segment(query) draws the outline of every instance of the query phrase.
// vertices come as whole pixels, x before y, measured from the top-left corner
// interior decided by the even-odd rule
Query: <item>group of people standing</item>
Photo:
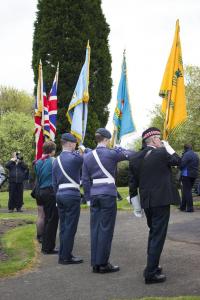
[[[83,263],[83,258],[74,255],[73,250],[74,240],[79,220],[81,199],[80,186],[82,181],[85,199],[90,205],[91,266],[94,273],[108,273],[120,271],[119,266],[111,264],[109,261],[117,211],[116,199],[117,195],[115,180],[118,162],[129,159],[129,198],[134,207],[136,216],[146,215],[149,232],[147,251],[147,260],[143,275],[146,284],[164,282],[166,278],[159,263],[166,236],[170,214],[170,204],[180,205],[180,210],[189,212],[193,212],[192,187],[198,174],[199,157],[193,151],[191,145],[185,145],[185,150],[181,158],[166,141],[161,141],[161,134],[159,128],[151,127],[144,131],[142,135],[142,149],[137,152],[118,147],[109,148],[111,136],[110,132],[104,128],[99,128],[95,134],[97,146],[94,150],[87,149],[82,145],[76,151],[77,139],[70,133],[64,133],[61,137],[62,153],[55,159],[56,143],[49,141],[44,143],[42,158],[35,162],[34,166],[39,193],[37,197],[38,213],[37,229],[38,239],[42,244],[42,254],[58,254],[58,263],[63,265]],[[15,153],[12,158],[6,165],[9,171],[10,184],[9,191],[9,211],[16,209],[20,211],[23,204],[23,186],[24,174],[28,168],[21,157]],[[183,185],[181,202],[177,188],[172,179],[171,166],[178,166],[181,170],[181,180]],[[56,238],[58,223],[60,221],[59,240],[59,250],[56,249]]]
[[[151,127],[142,133],[143,149],[138,152],[127,150],[120,147],[108,148],[111,137],[110,132],[104,128],[99,128],[94,135],[98,146],[94,150],[81,148],[76,152],[77,139],[70,133],[64,133],[61,137],[62,153],[55,159],[56,145],[52,142],[45,142],[43,146],[43,157],[35,163],[36,176],[40,187],[40,196],[37,200],[38,204],[43,206],[45,218],[42,240],[42,253],[47,254],[58,254],[58,263],[63,265],[83,263],[83,258],[73,255],[73,247],[80,214],[80,205],[81,201],[80,186],[81,180],[86,201],[90,203],[90,226],[91,248],[91,264],[93,273],[107,273],[119,271],[119,266],[112,265],[109,261],[117,211],[116,199],[117,193],[115,182],[117,163],[124,160],[130,160],[129,175],[130,202],[134,205],[138,215],[145,213],[149,230],[147,253],[147,262],[144,272],[145,284],[162,282],[167,280],[159,263],[160,257],[165,241],[170,214],[170,204],[180,204],[180,197],[177,189],[172,179],[171,166],[186,168],[185,164],[168,143],[160,139],[161,132],[158,128]],[[60,243],[59,250],[55,249],[58,219],[60,223]]]

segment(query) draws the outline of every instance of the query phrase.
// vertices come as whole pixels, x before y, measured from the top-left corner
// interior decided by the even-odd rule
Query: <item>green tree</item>
[[[85,51],[88,39],[90,42],[91,50],[89,91],[90,95],[88,121],[85,145],[92,147],[94,134],[96,128],[105,126],[107,122],[109,114],[107,106],[111,98],[111,88],[112,84],[111,75],[111,58],[108,45],[108,41],[109,27],[102,12],[101,5],[101,0],[38,0],[38,6],[37,17],[34,26],[35,26],[33,44],[33,50],[32,65],[34,72],[34,76],[35,84],[37,84],[38,68],[40,58],[43,64],[43,74],[45,83],[47,87],[47,91],[49,91],[55,74],[57,62],[59,61],[60,67],[58,93],[58,109],[57,136],[71,128],[66,118],[66,111],[74,90],[83,64],[85,59]]]
[[[25,160],[30,166],[34,156],[33,142],[34,124],[31,114],[30,116],[24,113],[12,112],[8,112],[3,115],[0,120],[0,158],[4,163],[11,158],[12,153],[16,151],[20,151],[23,156]]]
[[[24,91],[20,91],[14,88],[4,86],[0,86],[0,119],[5,113],[13,111],[18,112],[23,112],[26,114],[30,114],[33,112],[34,100],[33,96],[30,95]]]
[[[187,109],[188,117],[186,122],[172,133],[169,138],[169,141],[176,150],[181,153],[183,149],[183,145],[186,143],[189,143],[193,145],[193,149],[198,152],[200,151],[200,119],[199,115],[200,109],[200,68],[197,66],[189,66],[191,65],[185,67],[185,85],[186,89]],[[152,112],[152,117],[150,126],[156,126],[162,130],[164,122],[164,117],[161,111],[161,106],[157,104]]]

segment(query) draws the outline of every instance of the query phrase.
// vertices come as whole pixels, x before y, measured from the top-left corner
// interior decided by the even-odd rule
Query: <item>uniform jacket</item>
[[[171,166],[176,166],[180,164],[180,158],[176,153],[172,155],[168,154],[165,148],[158,148],[146,147],[146,148],[138,152],[136,156],[134,156],[130,163],[129,172],[129,187],[130,197],[136,196],[138,192],[137,189],[139,188],[140,199],[142,208],[157,207],[163,206],[171,204],[179,204],[180,198],[178,191],[175,185],[172,181]]]
[[[73,152],[67,151],[62,151],[60,155],[61,165],[62,163],[63,168],[68,175],[78,184],[80,184],[80,173],[82,166],[83,162],[83,158],[78,151],[71,151]],[[53,188],[55,192],[56,193],[69,195],[80,196],[80,192],[78,189],[74,188],[68,188],[60,189],[59,191],[59,185],[62,184],[66,183],[70,183],[69,181],[63,174],[58,163],[57,159],[56,158],[53,164],[53,177],[52,175]]]
[[[106,178],[106,175],[102,171],[96,161],[93,155],[92,150],[90,152],[84,155],[84,160],[82,174],[82,182],[84,190],[85,198],[89,201],[91,196],[100,195],[104,194],[105,195],[117,196],[117,192],[116,187],[114,183],[109,183],[93,184],[93,179],[97,179]],[[111,149],[101,146],[97,146],[96,150],[100,160],[102,164],[109,173],[115,178],[117,166],[117,163],[121,161],[130,159],[134,152],[132,151],[126,150],[120,147],[118,147]]]
[[[181,160],[181,172],[182,176],[186,176],[194,178],[197,178],[198,176],[199,158],[197,154],[191,149],[189,149],[184,152],[182,157]]]
[[[14,161],[9,160],[5,165],[5,166],[9,171],[9,182],[18,183],[23,183],[23,182],[26,178],[27,177],[28,169],[27,165],[22,161],[20,161],[17,163]]]

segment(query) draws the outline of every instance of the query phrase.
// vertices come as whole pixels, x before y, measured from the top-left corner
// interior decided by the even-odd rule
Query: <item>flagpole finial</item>
[[[42,62],[40,58],[39,64],[42,65]]]
[[[90,48],[89,41],[88,39],[87,44],[87,48]]]

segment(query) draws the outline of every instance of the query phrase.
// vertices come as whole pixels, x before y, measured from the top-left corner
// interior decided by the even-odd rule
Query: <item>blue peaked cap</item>
[[[106,129],[104,128],[99,128],[98,130],[97,128],[96,134],[99,134],[108,139],[112,138],[111,137],[111,133]]]
[[[72,143],[77,143],[77,140],[75,136],[74,136],[70,133],[65,133],[61,135],[61,140],[65,141],[74,142]]]

